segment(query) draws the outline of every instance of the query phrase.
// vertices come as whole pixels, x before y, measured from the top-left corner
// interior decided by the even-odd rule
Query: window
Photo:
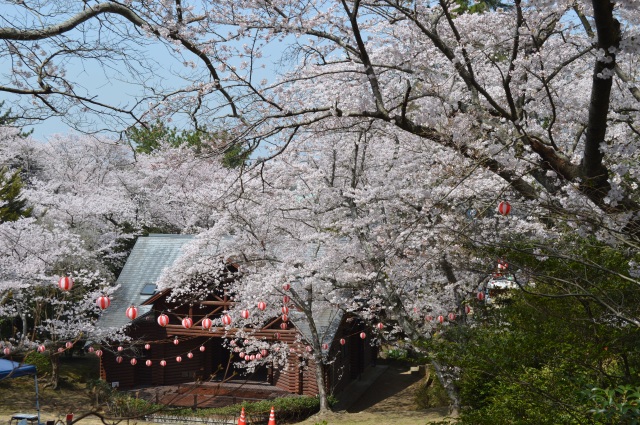
[[[141,291],[140,295],[153,295],[156,291],[156,287],[155,283],[151,283],[153,284],[146,284]]]

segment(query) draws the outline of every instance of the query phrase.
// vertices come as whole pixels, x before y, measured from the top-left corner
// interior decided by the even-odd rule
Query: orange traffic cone
[[[238,420],[238,424],[236,425],[246,425],[245,410],[243,406],[241,412],[239,419]]]
[[[275,414],[273,405],[272,407],[269,418],[268,425],[276,425]]]

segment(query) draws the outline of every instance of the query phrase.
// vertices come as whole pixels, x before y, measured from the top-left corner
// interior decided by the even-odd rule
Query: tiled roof
[[[343,311],[337,308],[326,305],[316,303],[312,312],[321,345],[326,343],[330,346],[334,339],[343,317]],[[289,315],[290,319],[302,335],[305,340],[311,341],[311,331],[308,322],[306,321],[302,312],[293,311]]]
[[[97,326],[103,329],[120,329],[131,322],[126,316],[126,309],[132,304],[137,306],[139,311],[139,318],[150,311],[151,306],[141,306],[142,302],[153,295],[141,293],[146,284],[155,284],[164,269],[171,266],[182,253],[182,247],[194,238],[190,235],[151,234],[147,237],[139,237],[128,258],[116,282],[120,287],[112,294],[110,307],[104,311],[98,321]]]

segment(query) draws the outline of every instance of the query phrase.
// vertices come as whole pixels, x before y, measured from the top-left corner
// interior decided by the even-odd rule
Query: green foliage
[[[599,423],[607,424],[634,425],[640,424],[640,387],[633,387],[629,385],[623,385],[613,388],[593,388],[585,393],[593,407],[589,412]]]
[[[508,9],[512,7],[510,4],[504,3],[499,0],[476,0],[472,1],[468,0],[456,0],[458,7],[454,10],[458,13],[482,13],[491,10],[495,10],[499,8]]]
[[[163,406],[153,404],[143,399],[132,397],[130,395],[114,392],[107,403],[106,411],[110,415],[116,417],[141,417],[158,411],[163,409]]]
[[[439,407],[448,406],[449,402],[449,398],[444,388],[438,379],[436,379],[433,371],[429,370],[426,378],[423,383],[416,392],[415,397],[415,403],[418,409],[427,409]]]
[[[32,209],[26,206],[27,202],[22,196],[23,183],[18,170],[12,173],[6,168],[0,168],[0,223],[15,221],[23,217],[30,217]]]
[[[511,250],[496,250],[487,254],[487,258],[507,258],[514,271],[526,274],[536,285],[512,291],[510,296],[489,305],[475,301],[472,325],[449,326],[424,344],[444,364],[461,371],[457,383],[465,409],[460,418],[462,424],[567,424],[592,423],[593,419],[602,420],[605,413],[621,419],[622,413],[631,415],[637,398],[633,393],[616,393],[609,404],[601,402],[612,393],[594,392],[594,397],[600,396],[599,405],[594,398],[586,401],[583,393],[586,388],[617,388],[621,385],[640,386],[640,331],[636,326],[628,324],[612,313],[602,300],[619,307],[627,315],[639,317],[640,292],[628,274],[629,260],[638,257],[636,253],[610,247],[594,240],[569,237],[544,246],[534,246],[528,241],[514,243]]]
[[[41,376],[45,374],[51,373],[52,368],[48,356],[45,355],[36,351],[31,351],[25,355],[24,359],[24,363],[30,364],[35,366],[38,374]]]

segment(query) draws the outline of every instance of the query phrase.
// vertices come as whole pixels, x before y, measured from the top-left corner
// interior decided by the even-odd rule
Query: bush
[[[440,382],[435,376],[434,372],[429,368],[427,371],[427,375],[422,384],[415,394],[415,402],[418,409],[426,409],[438,407],[448,406],[450,401],[448,396],[445,390],[442,386]]]
[[[36,351],[31,352],[27,353],[24,359],[24,363],[33,365],[36,367],[37,373],[41,376],[45,374],[51,373],[51,364],[49,358],[45,355]]]

